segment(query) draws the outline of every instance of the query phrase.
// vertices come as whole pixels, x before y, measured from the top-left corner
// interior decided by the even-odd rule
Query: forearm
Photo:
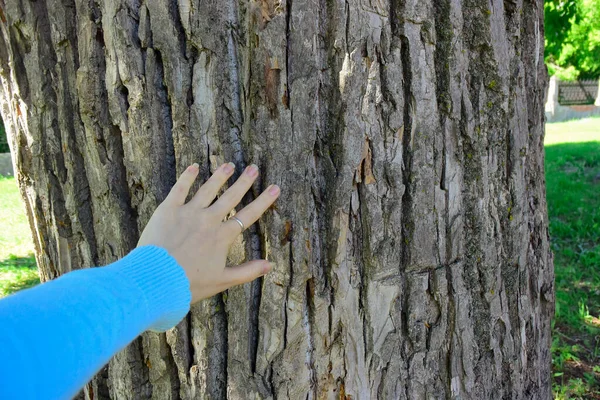
[[[165,330],[173,326],[183,318],[188,311],[191,298],[188,279],[176,262],[165,250],[155,247],[145,247],[136,250],[110,266],[76,271],[50,282],[6,298],[0,302],[0,398],[40,399],[70,398],[116,353],[147,329]]]

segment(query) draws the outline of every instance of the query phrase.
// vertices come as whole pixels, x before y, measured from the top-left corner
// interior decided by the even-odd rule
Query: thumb
[[[274,264],[266,260],[253,260],[234,267],[226,267],[224,271],[224,279],[226,286],[230,287],[253,281],[255,279],[264,275],[270,271]]]

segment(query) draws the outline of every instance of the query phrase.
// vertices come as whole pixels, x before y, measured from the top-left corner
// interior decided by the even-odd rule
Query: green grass
[[[23,204],[21,200],[15,179],[11,178],[0,177],[0,298],[20,290],[40,283],[33,253],[34,250],[30,231]]]
[[[580,398],[600,398],[600,319],[600,218],[600,119],[591,119],[551,124],[546,126],[546,175],[548,207],[552,248],[555,256],[556,304],[556,313],[553,325],[553,342],[552,346],[554,383],[554,394],[556,399]]]
[[[23,289],[24,289],[34,286],[40,282],[35,259],[33,255],[26,257],[20,257],[12,256],[7,259],[0,262],[0,298]]]
[[[546,146],[563,143],[579,143],[596,141],[600,141],[600,117],[595,117],[578,120],[547,124],[546,127],[546,135],[545,144]]]

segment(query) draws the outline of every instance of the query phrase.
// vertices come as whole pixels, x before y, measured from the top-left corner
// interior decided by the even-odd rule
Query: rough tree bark
[[[242,236],[230,261],[263,256],[277,262],[277,269],[265,278],[193,306],[188,317],[165,335],[146,333],[120,354],[84,389],[87,399],[252,398],[431,399],[435,398],[550,399],[550,321],[553,310],[553,267],[548,242],[543,165],[544,107],[547,77],[543,61],[543,0],[220,0],[0,0],[0,54],[1,104],[34,237],[41,276],[47,281],[71,270],[110,263],[134,248],[140,231],[177,176],[190,162],[199,161],[205,179],[218,164],[231,159],[241,168],[254,161],[261,169],[261,177],[247,203],[268,182],[278,183],[284,191],[275,209]]]

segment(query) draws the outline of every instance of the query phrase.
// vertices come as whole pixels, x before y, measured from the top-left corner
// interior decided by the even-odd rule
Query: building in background
[[[545,108],[547,122],[557,122],[600,115],[600,98],[599,81],[595,80],[565,81],[560,81],[556,76],[552,76],[549,83],[548,96]]]

